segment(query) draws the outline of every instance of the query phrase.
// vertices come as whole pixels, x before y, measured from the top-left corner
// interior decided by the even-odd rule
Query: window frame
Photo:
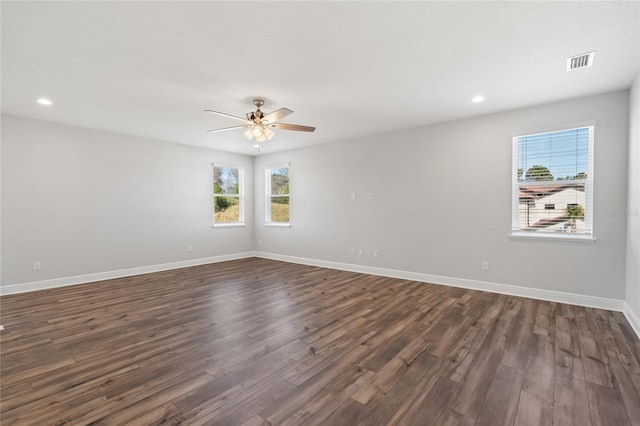
[[[212,163],[212,172],[211,176],[212,180],[212,227],[216,228],[219,227],[231,227],[246,226],[245,221],[245,205],[244,182],[244,167],[232,164],[218,163]],[[215,168],[229,168],[238,170],[238,194],[216,194],[214,189],[215,187]],[[215,222],[215,200],[216,196],[233,197],[237,197],[239,206],[238,217],[238,222]]]
[[[264,226],[287,227],[291,227],[291,186],[289,186],[289,193],[287,194],[271,195],[271,171],[274,169],[283,168],[287,168],[289,172],[289,185],[291,178],[291,167],[290,163],[282,163],[265,167],[265,186],[264,184],[265,192],[265,221]],[[289,200],[289,222],[273,222],[271,216],[271,197],[287,197]]]
[[[593,227],[594,205],[593,199],[595,154],[594,150],[595,132],[595,122],[590,121],[570,125],[558,126],[551,128],[516,132],[512,133],[512,198],[511,202],[512,214],[510,237],[519,238],[576,241],[596,241]],[[578,233],[562,232],[543,232],[521,229],[519,225],[519,190],[522,183],[518,181],[518,139],[522,137],[582,129],[588,129],[587,155],[587,179],[582,179],[554,181],[526,182],[527,186],[561,185],[568,183],[584,183],[585,193],[584,212],[585,232]]]

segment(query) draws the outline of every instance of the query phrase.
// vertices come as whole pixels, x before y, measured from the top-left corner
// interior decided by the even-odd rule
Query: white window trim
[[[239,223],[241,222],[233,223],[217,223],[213,222],[215,223],[210,226],[213,228],[219,228],[238,227],[246,227],[246,223]]]
[[[211,227],[214,228],[237,227],[242,227],[246,226],[245,219],[245,208],[244,185],[244,168],[241,166],[229,164],[217,163],[212,163],[212,183],[211,187],[213,187],[213,181],[215,178],[214,168],[234,168],[238,170],[238,187],[239,193],[237,197],[239,201],[239,222],[231,222],[217,223],[213,220]],[[212,194],[213,210],[213,214],[212,218],[215,217],[215,202],[214,200],[216,193]],[[221,194],[216,194],[221,196],[227,196],[236,197],[236,195]]]
[[[291,171],[291,167],[290,163],[279,163],[281,164],[270,165],[265,167],[265,186],[264,184],[265,192],[265,200],[264,204],[265,208],[265,221],[264,226],[269,227],[291,227],[290,221],[292,216],[289,216],[289,222],[275,222],[271,221],[271,203],[270,203],[272,195],[271,194],[271,178],[270,174],[272,169],[286,167],[289,169],[289,178]],[[291,186],[289,192],[286,196],[291,200],[290,194],[291,192]],[[289,213],[291,213],[291,205],[289,202]]]
[[[510,237],[536,240],[552,240],[563,241],[592,242],[596,241],[593,229],[593,191],[595,155],[594,151],[595,125],[595,121],[588,121],[565,126],[556,126],[532,131],[512,133],[512,219]],[[519,137],[547,133],[580,129],[581,128],[588,128],[588,151],[589,159],[587,169],[587,173],[588,179],[582,180],[576,180],[571,182],[585,183],[585,223],[590,225],[590,232],[578,234],[545,232],[536,232],[524,231],[514,226],[519,220],[519,183],[517,179],[518,160],[517,155],[517,141]],[[550,182],[528,182],[528,186],[543,185],[548,185]]]
[[[288,222],[265,222],[264,225],[266,227],[275,227],[290,228],[291,226],[292,225]]]
[[[534,128],[523,129],[515,131],[511,133],[512,137],[516,137],[548,133],[563,131],[567,130],[571,130],[588,127],[596,127],[596,121],[592,120],[587,120],[587,121],[567,123],[563,124],[558,124],[547,126],[542,126]]]
[[[538,233],[523,231],[514,231],[509,234],[509,238],[537,240],[552,240],[563,241],[586,242],[595,242],[597,239],[591,235],[587,234],[580,234],[558,233]]]

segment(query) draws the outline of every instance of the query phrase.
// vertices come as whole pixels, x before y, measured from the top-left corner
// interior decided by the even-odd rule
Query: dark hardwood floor
[[[640,344],[622,314],[594,309],[253,258],[81,285],[2,297],[0,319],[6,329],[0,333],[1,425],[91,424],[340,425],[640,425]]]

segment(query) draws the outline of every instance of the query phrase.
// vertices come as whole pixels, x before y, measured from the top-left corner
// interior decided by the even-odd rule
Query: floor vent
[[[595,52],[591,52],[583,54],[567,58],[567,71],[569,71],[592,66]]]

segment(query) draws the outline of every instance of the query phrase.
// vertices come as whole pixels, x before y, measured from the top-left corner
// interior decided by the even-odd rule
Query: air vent
[[[567,71],[569,71],[592,66],[595,52],[587,53],[567,58]]]

